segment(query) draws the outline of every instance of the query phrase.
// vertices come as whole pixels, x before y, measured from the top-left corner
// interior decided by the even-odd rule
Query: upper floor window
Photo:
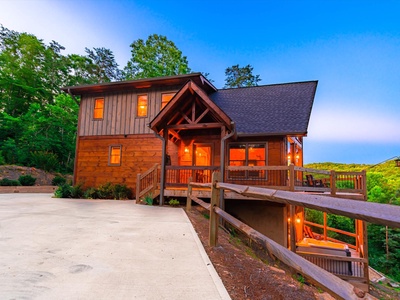
[[[146,117],[147,115],[148,102],[148,98],[147,94],[143,94],[145,95],[138,95],[137,102],[137,116],[140,117]]]
[[[161,109],[163,109],[173,97],[174,97],[175,93],[163,93],[161,99]]]
[[[117,146],[110,146],[109,151],[109,165],[112,166],[120,166],[121,164],[121,146],[119,145]]]
[[[103,119],[104,113],[104,98],[97,98],[96,100],[95,98],[94,113],[94,119]]]

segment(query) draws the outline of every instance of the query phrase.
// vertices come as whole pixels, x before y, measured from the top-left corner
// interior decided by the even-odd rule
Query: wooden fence
[[[306,259],[284,247],[252,228],[230,215],[219,207],[219,203],[221,190],[230,190],[245,196],[254,197],[264,200],[295,206],[301,206],[346,216],[378,224],[400,228],[400,207],[391,205],[372,203],[361,201],[351,201],[344,199],[314,195],[308,195],[299,193],[255,187],[239,185],[221,182],[221,174],[218,172],[213,172],[211,183],[198,183],[189,181],[188,185],[187,204],[187,210],[191,210],[191,202],[192,200],[210,211],[210,225],[209,242],[210,246],[216,246],[218,237],[219,217],[246,234],[253,240],[262,245],[267,250],[271,257],[275,257],[333,295],[342,299],[376,299],[370,295],[356,288],[349,283],[321,268]],[[192,195],[192,187],[211,188],[211,199],[209,204]],[[360,263],[365,262],[361,259],[353,258],[354,263]],[[307,257],[307,252],[302,254]],[[353,203],[357,203],[356,207]]]

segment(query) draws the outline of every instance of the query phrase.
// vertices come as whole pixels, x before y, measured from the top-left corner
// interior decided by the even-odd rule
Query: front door
[[[194,152],[193,165],[197,167],[207,167],[212,166],[213,160],[213,149],[212,144],[196,144],[195,142],[194,147]],[[205,183],[207,182],[211,182],[211,169],[209,168],[200,168],[195,170],[195,174],[196,182],[201,182]]]

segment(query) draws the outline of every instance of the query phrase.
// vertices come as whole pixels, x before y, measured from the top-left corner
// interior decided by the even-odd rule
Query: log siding
[[[135,189],[136,185],[136,175],[145,171],[155,164],[161,162],[162,150],[162,146],[161,141],[153,135],[145,135],[132,135],[125,137],[124,135],[108,136],[103,136],[79,137],[76,161],[76,168],[74,182],[77,184],[83,184],[84,187],[97,187],[107,182],[125,184],[130,188]],[[121,145],[121,159],[120,166],[109,165],[109,152],[110,146]]]

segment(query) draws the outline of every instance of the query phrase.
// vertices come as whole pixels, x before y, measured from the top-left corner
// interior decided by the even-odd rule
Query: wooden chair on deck
[[[314,233],[310,227],[306,225],[304,225],[304,233],[306,237],[316,239],[316,240],[320,240],[321,239],[321,235]]]
[[[325,185],[321,179],[314,179],[312,174],[306,174],[306,182],[305,182],[307,186],[314,187],[325,187]]]

